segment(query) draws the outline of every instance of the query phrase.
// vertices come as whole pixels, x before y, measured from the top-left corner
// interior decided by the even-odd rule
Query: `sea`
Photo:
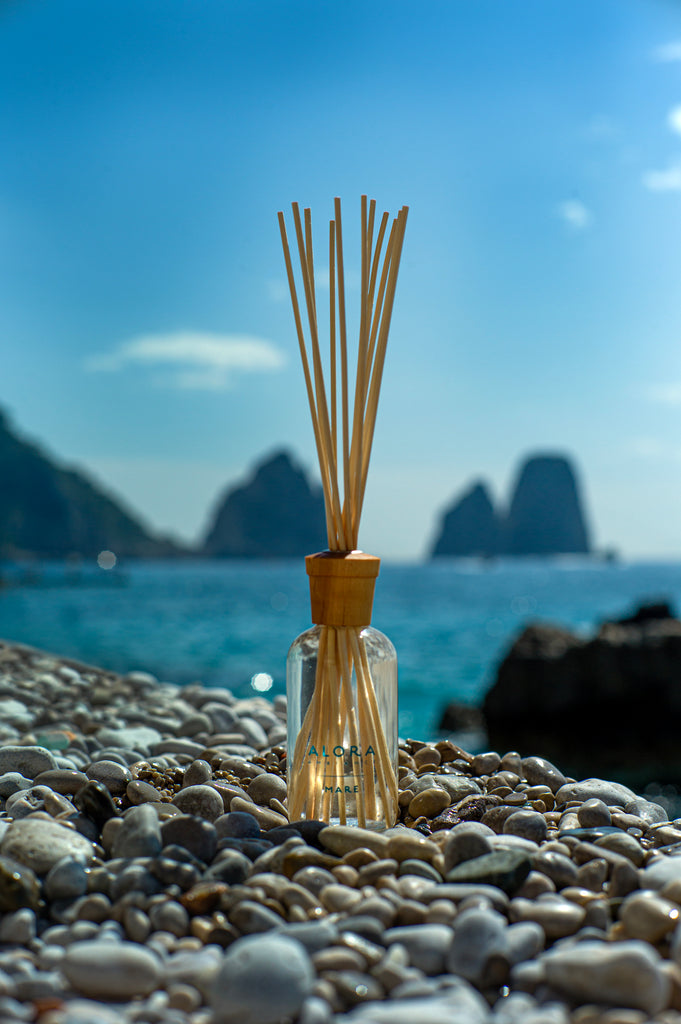
[[[0,566],[0,639],[23,643],[119,672],[142,669],[165,681],[229,687],[237,696],[260,694],[269,698],[285,692],[285,666],[289,644],[310,625],[308,585],[303,560],[286,561],[216,561],[128,562],[108,569],[63,563]],[[624,617],[643,602],[666,601],[681,612],[681,562],[634,562],[565,558],[485,561],[441,560],[424,564],[383,564],[376,588],[373,624],[390,638],[397,649],[399,670],[399,727],[401,736],[426,740],[436,737],[443,708],[451,699],[478,706],[495,678],[496,668],[520,630],[530,621],[551,622],[588,636],[603,620]]]

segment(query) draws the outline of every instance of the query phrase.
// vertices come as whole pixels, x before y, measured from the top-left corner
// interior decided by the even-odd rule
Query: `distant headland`
[[[311,481],[289,452],[281,450],[264,457],[243,480],[230,484],[216,502],[205,534],[193,548],[152,531],[140,518],[78,470],[62,466],[35,443],[20,436],[0,410],[0,556],[1,560],[95,558],[103,551],[113,551],[118,558],[296,558],[327,546],[322,488]],[[545,454],[528,457],[519,470],[507,511],[494,506],[485,482],[474,483],[443,514],[429,557],[492,557],[507,555],[591,554],[589,533],[574,469],[565,455]]]

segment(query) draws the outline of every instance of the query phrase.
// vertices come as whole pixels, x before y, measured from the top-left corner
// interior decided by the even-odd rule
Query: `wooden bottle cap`
[[[368,625],[371,621],[375,583],[380,568],[380,558],[358,551],[342,552],[325,551],[306,556],[306,570],[309,577],[312,620],[314,624],[338,627],[358,627]]]

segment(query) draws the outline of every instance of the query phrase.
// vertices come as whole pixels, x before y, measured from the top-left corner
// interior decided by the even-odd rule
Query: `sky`
[[[504,506],[523,458],[534,451],[566,453],[576,465],[595,544],[631,558],[681,557],[681,7],[676,0],[342,0],[4,0],[0,5],[0,404],[24,436],[38,441],[61,463],[82,468],[154,528],[192,542],[203,535],[218,497],[270,453],[286,447],[314,478],[316,457],[276,216],[294,201],[311,208],[323,303],[324,248],[335,195],[342,198],[349,308],[358,300],[360,195],[376,198],[379,212],[409,208],[360,539],[360,547],[396,561],[423,558],[446,505],[481,477]]]

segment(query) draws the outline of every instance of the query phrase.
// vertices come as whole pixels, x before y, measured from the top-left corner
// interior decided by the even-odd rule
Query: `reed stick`
[[[291,204],[308,328],[309,343],[304,331],[284,215],[278,215],[286,269],[322,481],[329,552],[348,553],[357,549],[360,524],[407,213],[406,206],[399,211],[388,232],[389,214],[383,213],[376,234],[376,202],[362,195],[360,211],[360,248],[361,262],[359,330],[352,396],[348,349],[341,199],[334,200],[334,217],[329,224],[329,342],[327,372],[324,368],[319,335],[311,211]],[[362,628],[331,623],[320,625],[314,688],[293,750],[289,752],[289,819],[320,816],[325,820],[353,821],[362,826],[380,819],[390,826],[397,816],[397,780],[382,723]]]

